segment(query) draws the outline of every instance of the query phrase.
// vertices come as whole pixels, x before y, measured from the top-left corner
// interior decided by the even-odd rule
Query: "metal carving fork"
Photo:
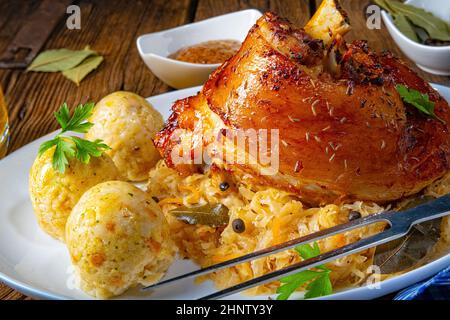
[[[331,251],[321,254],[314,258],[308,259],[281,269],[244,282],[201,298],[202,299],[218,299],[241,291],[256,286],[261,285],[304,270],[309,269],[324,263],[394,240],[406,235],[412,226],[430,220],[445,216],[450,213],[450,195],[446,195],[429,202],[407,210],[401,211],[389,211],[368,216],[343,224],[273,246],[233,259],[169,279],[165,280],[153,285],[143,288],[143,290],[153,289],[165,285],[184,279],[202,275],[249,261],[293,248],[299,245],[306,244],[341,233],[379,222],[386,222],[389,226],[389,228],[379,233]]]

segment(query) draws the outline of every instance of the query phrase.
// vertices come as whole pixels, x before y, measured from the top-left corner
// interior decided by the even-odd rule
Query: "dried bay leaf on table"
[[[102,62],[105,59],[101,56],[96,55],[94,56],[88,57],[87,59],[80,64],[74,68],[63,71],[62,73],[65,77],[79,85],[82,80],[91,72],[97,68]]]
[[[214,227],[226,226],[229,221],[229,217],[228,213],[229,209],[225,206],[221,204],[212,205],[208,203],[208,204],[198,206],[190,207],[184,206],[168,211],[173,215],[179,220],[184,222],[188,224],[194,225],[198,224],[203,225]]]
[[[63,71],[74,68],[84,61],[87,58],[94,55],[98,54],[87,46],[84,50],[80,50],[60,49],[48,50],[41,53],[36,57],[26,71],[45,72],[54,72]]]

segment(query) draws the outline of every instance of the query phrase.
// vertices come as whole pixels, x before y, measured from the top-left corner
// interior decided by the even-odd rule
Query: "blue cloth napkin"
[[[395,296],[393,300],[450,300],[450,266],[439,272],[439,273],[427,280],[416,284],[402,291]]]

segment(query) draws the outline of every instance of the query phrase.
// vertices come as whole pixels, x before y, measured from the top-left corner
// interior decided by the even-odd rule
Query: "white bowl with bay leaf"
[[[390,34],[405,55],[417,64],[418,67],[425,71],[433,74],[446,76],[450,75],[450,1],[434,0],[408,0],[403,4],[395,0],[377,0],[374,2],[386,10],[381,12],[383,20]]]

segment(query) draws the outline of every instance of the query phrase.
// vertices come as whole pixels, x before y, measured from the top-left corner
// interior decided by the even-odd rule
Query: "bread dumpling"
[[[97,104],[89,121],[95,124],[86,134],[86,139],[93,141],[97,139],[103,140],[111,149],[106,152],[111,157],[121,173],[128,181],[142,181],[147,179],[149,170],[155,165],[160,158],[158,151],[155,148],[152,140],[157,132],[163,127],[163,119],[160,113],[154,109],[152,105],[139,95],[129,92],[120,91],[108,95],[102,99]]]
[[[118,170],[109,156],[105,154],[97,158],[92,156],[90,161],[87,165],[74,158],[70,160],[63,174],[53,168],[52,163],[55,146],[37,157],[31,169],[29,179],[29,190],[33,208],[38,222],[40,226],[46,233],[59,240],[64,241],[65,227],[67,219],[73,208],[85,191],[99,183],[107,181],[121,179]]]
[[[139,284],[147,286],[154,283],[160,279],[168,269],[174,258],[176,251],[176,246],[170,237],[168,224],[158,205],[154,201],[151,196],[128,182],[111,181],[97,185],[85,193],[73,210],[66,225],[66,243],[80,283],[81,289],[94,297],[105,298],[119,295],[128,289]]]

